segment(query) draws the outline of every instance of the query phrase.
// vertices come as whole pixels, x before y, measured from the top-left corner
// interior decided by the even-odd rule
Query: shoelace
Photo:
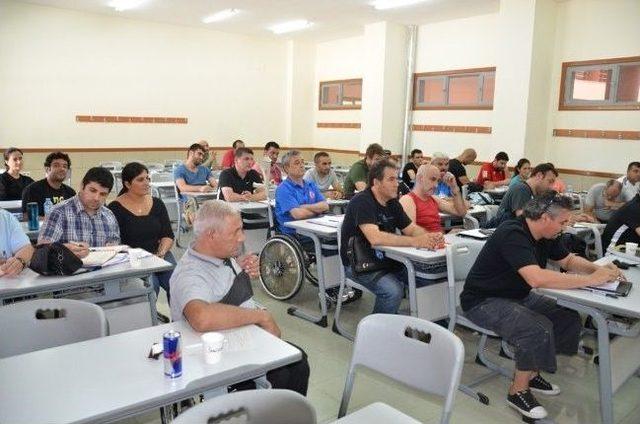
[[[531,407],[528,402],[523,395],[526,394],[526,391],[520,391],[522,392],[517,392],[516,394],[520,401],[529,409],[531,408]]]

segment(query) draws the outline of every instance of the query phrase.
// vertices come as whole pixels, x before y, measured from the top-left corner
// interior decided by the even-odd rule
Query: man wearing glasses
[[[558,306],[553,299],[531,292],[532,288],[570,289],[602,284],[622,277],[621,272],[613,265],[599,266],[568,252],[559,236],[563,228],[570,220],[572,200],[550,191],[529,201],[524,207],[521,216],[502,223],[486,243],[468,274],[463,291],[460,296],[461,306],[467,317],[477,325],[495,332],[515,349],[515,373],[507,398],[507,404],[528,418],[541,419],[547,416],[547,411],[538,402],[531,391],[547,395],[556,395],[560,393],[559,387],[545,380],[539,372],[556,372],[556,354],[574,355],[577,351],[582,326],[578,313]],[[562,268],[570,272],[563,273],[545,269],[549,259],[554,261]]]

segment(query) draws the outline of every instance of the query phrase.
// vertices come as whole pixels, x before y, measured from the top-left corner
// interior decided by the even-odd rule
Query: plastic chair
[[[500,337],[493,332],[477,325],[464,316],[462,309],[458,305],[459,293],[470,270],[484,245],[483,241],[471,240],[447,246],[446,251],[447,267],[449,314],[449,330],[453,332],[456,324],[469,328],[481,334],[478,346],[476,362],[487,367],[491,372],[466,385],[461,384],[459,388],[464,393],[485,404],[489,405],[489,398],[484,393],[472,391],[473,387],[498,374],[511,378],[512,372],[488,360],[485,354],[486,345],[488,337]]]
[[[3,340],[0,344],[0,358],[11,356],[101,337],[108,335],[108,323],[103,309],[99,306],[91,303],[69,299],[38,299],[14,303],[0,308],[0,332],[3,336]]]
[[[309,401],[298,393],[288,390],[267,389],[269,390],[253,390],[241,391],[213,398],[191,408],[177,417],[172,423],[177,424],[213,424],[222,423],[227,424],[252,423],[281,424],[313,424],[317,423],[315,410]]]
[[[384,314],[374,314],[366,317],[359,323],[351,362],[338,415],[339,419],[345,416],[353,387],[356,366],[362,366],[398,381],[414,389],[444,397],[445,400],[440,422],[445,424],[449,422],[462,371],[464,358],[464,347],[462,342],[456,335],[434,323],[416,317]],[[342,419],[337,420],[336,423],[367,422],[414,423],[418,421],[382,403],[373,403]],[[375,421],[354,419],[358,417],[378,417]]]
[[[107,169],[111,171],[115,171],[120,170],[123,168],[123,164],[121,162],[117,161],[108,161],[104,162],[101,162],[99,166]]]

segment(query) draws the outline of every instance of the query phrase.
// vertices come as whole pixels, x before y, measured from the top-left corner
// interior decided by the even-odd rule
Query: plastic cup
[[[201,335],[201,339],[203,346],[203,352],[206,364],[214,364],[220,361],[226,340],[224,335],[222,333],[214,332],[208,332]]]
[[[625,250],[626,254],[634,256],[636,256],[637,253],[638,243],[630,242],[626,242],[625,245]]]

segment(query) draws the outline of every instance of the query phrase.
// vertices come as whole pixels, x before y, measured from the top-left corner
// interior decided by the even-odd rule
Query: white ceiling
[[[119,12],[108,6],[109,0],[21,0],[22,2],[79,11],[162,23],[175,24],[254,36],[264,36],[295,39],[328,40],[362,33],[364,24],[382,21],[388,21],[406,24],[421,24],[496,12],[499,7],[499,0],[429,0],[421,4],[383,11],[376,10],[369,4],[372,0],[145,0],[145,4],[140,8]],[[273,35],[266,28],[272,25],[293,19],[306,19],[315,23],[312,27],[298,32],[277,36]],[[239,14],[226,21],[203,25],[201,18],[226,8],[235,8],[243,11]]]

